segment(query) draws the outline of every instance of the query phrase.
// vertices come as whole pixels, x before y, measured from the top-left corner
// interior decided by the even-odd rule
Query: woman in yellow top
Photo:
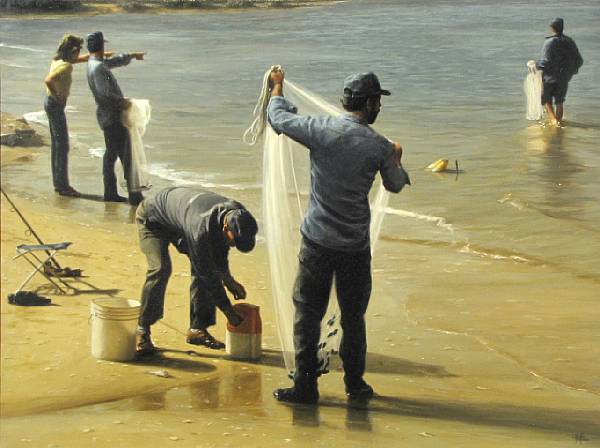
[[[47,95],[45,101],[44,107],[48,117],[51,137],[51,164],[54,188],[56,192],[63,196],[79,197],[80,193],[70,186],[68,174],[68,162],[69,140],[65,110],[72,82],[73,63],[87,62],[89,55],[80,56],[80,51],[83,44],[83,39],[71,34],[67,34],[61,40],[57,51],[51,64],[50,69],[45,81]]]

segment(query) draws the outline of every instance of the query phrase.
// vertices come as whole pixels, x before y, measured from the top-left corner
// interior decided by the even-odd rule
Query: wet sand
[[[138,298],[146,263],[139,250],[130,206],[90,201],[92,213],[107,218],[95,226],[68,213],[78,199],[55,197],[48,201],[30,200],[24,191],[11,191],[7,178],[2,185],[45,242],[73,241],[73,245],[57,257],[63,266],[83,269],[85,278],[68,281],[73,288],[65,296],[45,287],[41,277],[34,278],[31,288],[52,299],[53,307],[26,307],[9,306],[5,300],[30,270],[23,260],[12,260],[16,245],[31,241],[21,223],[2,198],[1,367],[1,445],[10,447],[155,446],[172,443],[183,447],[260,446],[298,446],[535,447],[600,446],[600,398],[596,389],[598,350],[590,340],[569,354],[534,369],[494,348],[506,344],[523,357],[536,352],[536,344],[548,344],[580,325],[592,325],[572,319],[586,315],[585,309],[569,310],[560,302],[546,312],[555,319],[538,331],[536,341],[513,329],[528,327],[536,301],[512,302],[510,314],[503,313],[501,298],[526,299],[496,294],[501,274],[490,278],[486,304],[452,301],[460,285],[468,291],[467,279],[454,275],[438,285],[424,284],[420,297],[407,297],[386,285],[403,279],[391,279],[374,264],[374,292],[367,319],[370,343],[367,378],[379,395],[367,405],[346,403],[340,370],[320,379],[321,401],[319,407],[279,405],[271,396],[272,389],[289,384],[278,349],[263,246],[250,255],[231,254],[232,271],[248,289],[250,302],[262,306],[264,358],[256,364],[229,360],[224,353],[187,345],[183,333],[187,329],[189,273],[188,259],[173,251],[174,271],[168,288],[164,321],[153,328],[155,341],[163,350],[157,359],[124,363],[97,361],[90,354],[89,308],[91,299],[110,296]],[[48,148],[2,148],[2,164],[26,163],[29,157],[48,158]],[[441,259],[427,278],[443,273],[443,254],[432,247],[430,256]],[[559,286],[548,285],[540,289],[540,296],[570,283],[558,276]],[[224,339],[224,319],[220,314],[213,334]],[[404,251],[405,263],[418,256],[407,243]],[[495,326],[499,329],[491,341],[479,336]],[[173,378],[160,378],[147,372],[166,369]],[[593,289],[576,288],[579,304]],[[518,281],[518,268],[501,271]],[[447,302],[438,301],[443,287],[450,291]],[[446,312],[458,303],[467,314]],[[464,276],[481,274],[465,270]],[[590,328],[585,335],[598,334]]]

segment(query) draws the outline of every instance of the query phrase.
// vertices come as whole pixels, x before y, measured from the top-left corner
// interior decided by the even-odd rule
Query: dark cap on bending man
[[[233,232],[236,248],[242,252],[250,252],[255,247],[256,235],[258,228],[257,222],[250,212],[244,209],[235,209],[227,215],[227,223],[229,230]]]

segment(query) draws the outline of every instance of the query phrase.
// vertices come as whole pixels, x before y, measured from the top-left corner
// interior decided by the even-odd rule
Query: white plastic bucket
[[[136,336],[137,322],[141,305],[139,301],[117,298],[92,299],[91,306],[91,352],[95,358],[114,361],[127,361],[135,358],[136,348]]]

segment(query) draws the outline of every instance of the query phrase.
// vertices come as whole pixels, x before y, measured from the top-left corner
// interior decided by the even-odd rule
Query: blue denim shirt
[[[547,38],[542,49],[542,57],[536,64],[537,68],[543,71],[543,79],[545,83],[567,83],[583,64],[583,60],[580,54],[577,46],[573,39],[565,35],[555,35]]]
[[[87,80],[96,102],[97,106],[97,119],[100,126],[103,129],[120,120],[123,95],[116,80],[111,71],[112,68],[128,65],[132,58],[130,55],[122,54],[106,59],[101,59],[91,56],[88,61],[87,68]]]
[[[369,249],[370,209],[368,195],[377,173],[381,173],[386,190],[397,193],[410,181],[408,175],[397,163],[393,143],[375,131],[364,121],[351,114],[343,114],[339,116],[310,117],[297,115],[297,108],[283,97],[272,97],[268,107],[268,119],[271,126],[278,134],[282,133],[308,148],[310,152],[311,189],[309,202],[301,228],[302,234],[311,241],[331,249],[345,251],[356,251]]]

